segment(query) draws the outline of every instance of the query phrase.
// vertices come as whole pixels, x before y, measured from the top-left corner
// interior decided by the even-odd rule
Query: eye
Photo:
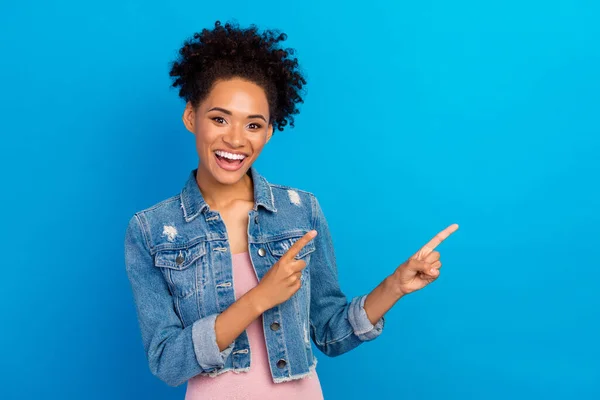
[[[250,123],[249,126],[250,129],[257,130],[263,127],[262,126],[262,125],[258,123]]]
[[[214,117],[211,119],[219,124],[224,124],[226,122],[224,118],[220,117]]]

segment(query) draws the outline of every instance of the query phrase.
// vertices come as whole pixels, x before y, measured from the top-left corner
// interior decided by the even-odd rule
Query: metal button
[[[181,265],[184,261],[184,258],[181,254],[177,256],[175,262],[176,260],[177,265]]]
[[[266,254],[266,252],[264,248],[260,248],[258,251],[259,256],[264,257]]]
[[[277,367],[281,369],[285,367],[286,365],[286,361],[282,359],[280,359],[277,363]]]
[[[270,326],[271,330],[275,331],[279,330],[280,326],[281,325],[277,322],[273,322]]]

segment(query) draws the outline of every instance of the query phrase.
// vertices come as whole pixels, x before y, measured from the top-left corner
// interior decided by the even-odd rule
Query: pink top
[[[246,329],[250,345],[250,371],[237,373],[229,371],[213,377],[202,375],[198,375],[188,380],[185,400],[234,399],[238,400],[251,399],[259,399],[263,400],[278,399],[292,400],[296,399],[309,400],[323,400],[323,395],[319,379],[315,371],[303,378],[281,383],[273,383],[271,376],[263,330],[262,316],[253,321]],[[248,252],[232,254],[232,261],[235,294],[237,299],[258,284],[257,279]]]

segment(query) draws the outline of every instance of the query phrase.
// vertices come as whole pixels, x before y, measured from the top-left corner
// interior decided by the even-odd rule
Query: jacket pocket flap
[[[303,236],[298,236],[269,242],[268,241],[267,245],[272,255],[279,257],[283,256],[292,246],[292,245]],[[296,256],[295,259],[300,259],[313,252],[315,249],[314,238],[304,246]]]
[[[164,267],[178,270],[182,270],[188,267],[198,259],[206,254],[206,246],[204,242],[201,242],[188,247],[180,249],[165,249],[157,251],[155,255],[155,267]]]

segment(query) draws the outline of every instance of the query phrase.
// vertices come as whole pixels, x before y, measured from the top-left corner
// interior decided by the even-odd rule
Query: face
[[[222,184],[233,184],[242,179],[259,155],[265,145],[271,137],[273,132],[273,126],[269,122],[269,107],[265,92],[261,87],[251,82],[236,78],[217,81],[205,99],[195,111],[189,102],[183,114],[183,121],[187,129],[195,135],[196,149],[200,160],[199,173],[211,175],[214,180]]]

